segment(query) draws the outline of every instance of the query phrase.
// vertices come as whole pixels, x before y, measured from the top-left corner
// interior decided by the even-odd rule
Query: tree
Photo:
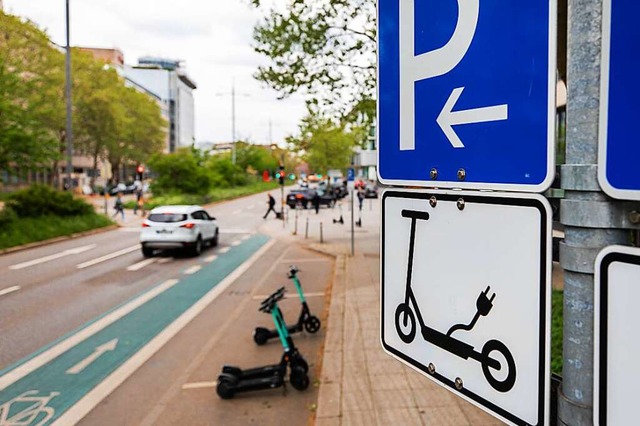
[[[253,174],[267,170],[273,170],[277,168],[279,164],[279,159],[272,154],[270,147],[256,145],[245,142],[236,142],[236,153],[237,163],[243,170],[247,171],[251,170]]]
[[[287,6],[278,8],[270,4],[268,10],[261,0],[252,0],[253,6],[265,11],[265,16],[254,29],[255,50],[271,59],[269,65],[259,67],[255,77],[276,90],[282,98],[297,92],[306,95],[308,105],[315,112],[329,110],[352,122],[371,122],[375,116],[376,42],[376,5],[374,0],[319,0],[313,1],[295,0],[287,2]]]
[[[208,170],[198,164],[198,159],[189,148],[182,148],[173,153],[167,154],[157,154],[152,156],[149,161],[149,165],[158,176],[153,183],[152,188],[155,195],[161,195],[171,193],[183,193],[201,195],[207,194],[210,188],[211,180]]]
[[[350,166],[354,148],[362,143],[366,135],[363,129],[349,124],[336,124],[330,120],[310,113],[303,121],[300,127],[300,136],[287,138],[287,141],[292,149],[297,152],[309,165],[310,169],[316,172],[325,173],[331,169],[344,169]]]

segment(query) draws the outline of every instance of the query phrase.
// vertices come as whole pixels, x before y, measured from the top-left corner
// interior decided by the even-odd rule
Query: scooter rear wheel
[[[315,333],[320,329],[321,323],[320,319],[315,316],[311,315],[305,320],[304,325],[305,330],[310,333]]]
[[[232,383],[228,381],[223,379],[224,380],[219,380],[216,389],[218,396],[223,399],[232,399],[235,394],[235,387]]]
[[[500,392],[508,392],[514,386],[516,378],[516,368],[514,358],[506,346],[501,342],[497,340],[490,340],[483,346],[482,355],[485,361],[482,362],[482,370],[486,379],[493,388]],[[498,352],[506,359],[507,376],[502,380],[497,379],[492,375],[492,371],[488,364],[489,355],[494,351]]]
[[[302,391],[308,388],[310,381],[308,376],[306,372],[300,368],[295,367],[291,369],[290,378],[290,382],[296,390]]]
[[[402,341],[407,344],[411,343],[415,337],[416,331],[416,324],[415,317],[413,312],[407,303],[401,303],[397,308],[395,314],[395,323],[397,332]]]

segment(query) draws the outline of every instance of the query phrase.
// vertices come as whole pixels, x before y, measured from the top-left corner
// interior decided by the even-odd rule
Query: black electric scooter
[[[405,301],[399,304],[395,312],[395,322],[396,330],[400,338],[404,343],[409,344],[414,340],[416,332],[416,315],[418,319],[423,339],[465,360],[470,358],[480,362],[485,379],[495,389],[500,392],[507,392],[514,386],[516,378],[516,368],[514,358],[504,343],[494,339],[487,341],[484,345],[481,352],[476,351],[474,347],[451,336],[457,330],[471,331],[480,317],[488,315],[493,306],[493,301],[496,295],[488,296],[489,287],[478,296],[476,303],[477,312],[469,324],[457,324],[451,327],[446,334],[427,326],[424,322],[411,286],[416,227],[417,220],[429,220],[429,212],[409,210],[402,210],[402,216],[411,219],[411,225],[406,284]],[[506,362],[507,371],[506,377],[499,379],[493,376],[491,368],[498,371],[502,370],[503,365],[489,355],[494,351],[500,353]]]
[[[283,356],[278,364],[246,369],[242,369],[238,367],[225,365],[218,378],[217,393],[222,399],[230,399],[237,393],[265,389],[277,388],[285,385],[285,377],[289,366],[289,380],[294,388],[301,391],[307,389],[310,383],[308,375],[308,365],[295,346],[287,331],[286,326],[276,303],[284,297],[285,288],[281,287],[261,303],[260,311],[271,314],[284,349]]]
[[[321,322],[319,318],[311,314],[299,279],[297,275],[299,271],[296,266],[290,266],[290,267],[287,277],[293,280],[302,306],[300,314],[297,323],[286,327],[289,334],[301,332],[303,329],[310,333],[316,333],[320,328]],[[253,334],[253,337],[256,344],[261,345],[265,344],[269,339],[277,337],[278,333],[277,329],[272,329],[272,330],[262,327],[256,327]],[[280,311],[280,315],[282,318],[282,314]]]

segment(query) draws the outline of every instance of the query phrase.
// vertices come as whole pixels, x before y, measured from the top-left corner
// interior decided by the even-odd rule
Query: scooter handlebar
[[[297,275],[297,274],[299,271],[298,267],[294,265],[291,265],[289,269],[287,277],[290,279]]]
[[[278,301],[283,299],[284,295],[286,291],[285,287],[283,286],[273,293],[268,297],[262,301],[260,306],[259,311],[266,312],[270,312]]]

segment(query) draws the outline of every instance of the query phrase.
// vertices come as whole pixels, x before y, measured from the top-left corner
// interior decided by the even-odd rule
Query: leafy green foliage
[[[366,135],[362,128],[344,124],[336,124],[330,120],[310,115],[303,120],[300,129],[300,135],[296,137],[289,137],[287,141],[292,149],[298,153],[306,161],[313,172],[325,173],[330,169],[344,169],[350,166],[354,148],[362,142]]]
[[[178,149],[175,153],[165,154],[158,154],[152,157],[149,161],[149,167],[158,175],[152,185],[152,190],[154,194],[162,195],[174,192],[201,195],[207,194],[211,184],[211,178],[209,172],[198,162],[196,157],[191,150],[187,149]]]
[[[72,193],[59,191],[43,185],[34,185],[26,189],[18,191],[12,194],[7,201],[6,205],[17,214],[20,218],[31,217],[40,217],[50,215],[65,217],[90,214],[94,213],[93,207],[81,199],[74,197]]]
[[[552,305],[551,344],[551,368],[552,372],[561,375],[562,373],[563,357],[562,359],[563,351],[563,291],[557,290],[553,290],[552,295]]]
[[[73,216],[69,217],[49,216],[21,218],[15,219],[10,226],[0,226],[0,249],[2,249],[63,236],[70,235],[111,225],[114,223],[108,218],[98,214],[92,213],[87,215]]]
[[[273,88],[283,97],[297,92],[306,95],[308,105],[314,112],[330,110],[353,122],[369,123],[375,116],[376,40],[376,4],[374,0],[317,0],[313,1],[295,0],[280,4],[287,4],[278,8],[273,6],[273,1],[264,6],[260,0],[251,0],[253,6],[264,11],[264,18],[254,28],[255,50],[269,58],[270,64],[259,67],[255,77]]]

